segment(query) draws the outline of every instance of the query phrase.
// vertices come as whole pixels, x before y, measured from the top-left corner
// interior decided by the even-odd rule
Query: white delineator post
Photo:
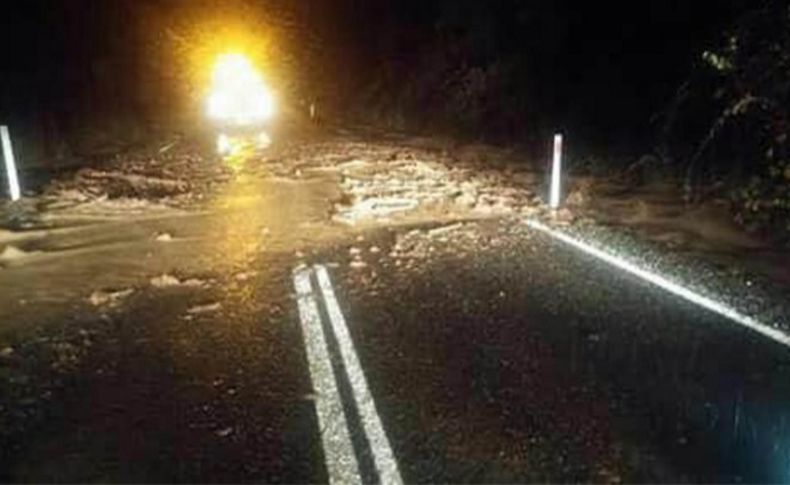
[[[16,166],[11,143],[8,127],[4,125],[0,127],[0,141],[2,144],[3,157],[4,157],[10,196],[13,201],[19,200],[21,195],[20,190]]]
[[[550,206],[553,210],[559,208],[560,202],[560,192],[561,186],[560,182],[562,165],[562,150],[563,138],[561,134],[556,134],[554,137],[553,160],[550,193]]]

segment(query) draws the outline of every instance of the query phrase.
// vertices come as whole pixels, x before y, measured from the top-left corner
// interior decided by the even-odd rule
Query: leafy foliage
[[[694,200],[703,194],[702,188],[714,181],[723,181],[730,191],[738,219],[751,228],[778,230],[786,237],[790,232],[790,179],[788,143],[790,112],[790,8],[782,2],[767,4],[746,14],[725,34],[717,47],[703,52],[693,72],[666,113],[662,142],[663,154],[684,168],[687,199]]]
[[[790,230],[790,161],[786,159],[769,164],[766,174],[752,176],[744,186],[732,191],[736,210],[736,219],[750,229],[768,229],[774,231],[789,242]]]

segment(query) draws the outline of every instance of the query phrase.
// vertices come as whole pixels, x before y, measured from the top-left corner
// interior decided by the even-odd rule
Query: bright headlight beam
[[[244,125],[268,120],[275,114],[275,103],[274,96],[253,65],[247,58],[239,54],[226,54],[219,58],[214,67],[211,90],[208,99],[207,114],[214,119]]]
[[[219,134],[217,138],[217,151],[219,155],[227,155],[231,152],[232,148],[232,144],[229,137],[224,134]]]
[[[535,220],[527,220],[526,223],[529,227],[542,232],[573,247],[657,286],[671,293],[728,319],[790,348],[790,335],[757,320],[715,300],[701,295],[662,276],[639,267],[633,263],[563,233]]]
[[[12,201],[16,201],[20,199],[21,193],[15,161],[9,131],[7,126],[0,126],[0,141],[2,144],[3,157],[4,157],[10,196]]]

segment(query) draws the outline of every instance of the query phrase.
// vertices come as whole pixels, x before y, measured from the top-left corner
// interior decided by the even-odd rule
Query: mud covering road
[[[585,254],[523,223],[546,215],[539,195],[543,174],[530,165],[504,166],[508,152],[487,151],[484,170],[477,151],[458,153],[413,140],[408,143],[345,133],[283,142],[262,153],[247,153],[222,162],[188,141],[142,153],[60,178],[4,215],[0,253],[0,480],[19,482],[340,482],[343,475],[361,482],[709,482],[782,482],[790,479],[790,348]],[[747,295],[735,279],[694,267],[708,293],[783,329],[787,303],[753,287]],[[298,290],[299,273],[324,267],[328,281],[315,270]],[[565,231],[573,214],[562,214],[551,223]]]

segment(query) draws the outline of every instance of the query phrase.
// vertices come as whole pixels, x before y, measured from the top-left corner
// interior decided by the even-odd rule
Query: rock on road
[[[542,211],[532,191],[542,176],[529,170],[479,172],[471,162],[432,148],[344,136],[297,141],[247,158],[228,168],[218,160],[193,156],[177,174],[165,164],[147,174],[121,166],[58,182],[27,232],[2,233],[6,258],[0,260],[0,479],[5,481],[198,482],[337,482],[344,472],[358,481],[449,482],[778,482],[790,479],[790,353],[788,348],[531,229],[523,220]],[[295,290],[295,269],[324,267],[332,286],[331,298],[315,273],[305,280],[309,294]],[[156,180],[156,203],[145,194],[145,176]],[[125,193],[122,197],[101,197],[108,189]],[[304,322],[314,302],[314,323]],[[335,404],[342,413],[321,414]],[[349,463],[329,463],[339,455]]]

